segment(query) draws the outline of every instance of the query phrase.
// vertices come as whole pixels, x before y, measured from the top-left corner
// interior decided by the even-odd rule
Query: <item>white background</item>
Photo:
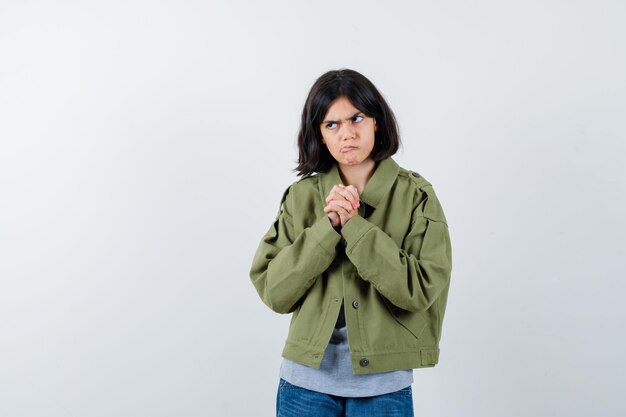
[[[431,180],[447,214],[453,245],[453,272],[438,366],[415,371],[414,396],[416,416],[624,416],[624,285],[626,186],[626,7],[622,1],[469,1],[343,2],[71,1],[1,0],[0,5],[0,415],[4,417],[39,416],[274,416],[278,369],[289,317],[272,313],[260,300],[247,276],[255,249],[276,215],[282,191],[295,179],[296,137],[302,105],[314,80],[325,71],[348,66],[368,76],[385,96],[398,117],[404,146],[393,159]]]

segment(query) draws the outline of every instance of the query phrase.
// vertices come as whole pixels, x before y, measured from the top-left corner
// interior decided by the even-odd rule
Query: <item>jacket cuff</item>
[[[346,253],[351,253],[360,240],[368,231],[374,227],[375,225],[359,215],[350,218],[341,229],[341,234],[344,238],[346,242]]]
[[[337,249],[337,245],[342,237],[333,227],[328,216],[325,215],[319,218],[311,227],[311,231],[320,246],[332,257],[336,256]]]

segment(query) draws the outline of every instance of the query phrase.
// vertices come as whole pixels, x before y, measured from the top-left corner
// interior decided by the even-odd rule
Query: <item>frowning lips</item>
[[[345,146],[341,148],[341,152],[348,152],[348,151],[356,149],[356,147],[354,146]]]

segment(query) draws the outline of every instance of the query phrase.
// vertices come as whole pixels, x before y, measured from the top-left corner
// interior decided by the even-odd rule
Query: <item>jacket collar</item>
[[[394,183],[397,177],[399,170],[399,166],[391,156],[386,159],[379,161],[374,173],[366,185],[360,197],[361,201],[375,208],[387,194]],[[323,200],[328,194],[334,185],[343,183],[339,174],[339,169],[336,161],[328,172],[321,173],[322,196]]]

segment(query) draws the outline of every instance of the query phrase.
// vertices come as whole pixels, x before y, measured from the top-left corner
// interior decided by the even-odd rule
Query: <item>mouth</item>
[[[357,148],[353,146],[346,146],[341,148],[341,152],[345,153],[346,152],[350,152],[348,151],[354,150]]]

